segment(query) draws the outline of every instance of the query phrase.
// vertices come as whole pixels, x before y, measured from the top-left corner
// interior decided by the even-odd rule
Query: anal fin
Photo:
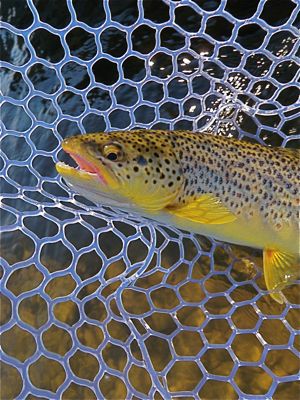
[[[270,292],[271,297],[279,303],[281,304],[284,302],[284,298],[280,291],[286,286],[291,283],[296,279],[299,274],[299,255],[284,252],[271,248],[265,248],[263,254],[264,275],[267,288]]]

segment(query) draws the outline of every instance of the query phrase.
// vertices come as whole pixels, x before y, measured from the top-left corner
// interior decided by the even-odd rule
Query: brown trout
[[[158,221],[192,232],[210,236],[223,241],[263,249],[264,276],[267,288],[274,299],[281,303],[285,300],[280,291],[296,277],[299,260],[299,181],[300,173],[299,152],[281,148],[272,148],[249,142],[201,133],[194,133],[186,131],[166,131],[136,130],[127,132],[97,133],[76,136],[63,140],[62,148],[79,164],[77,170],[59,161],[56,166],[58,172],[63,176],[70,187],[94,202],[135,212]]]

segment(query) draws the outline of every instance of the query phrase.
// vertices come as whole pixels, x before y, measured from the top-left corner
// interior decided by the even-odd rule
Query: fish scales
[[[262,217],[268,224],[273,224],[275,229],[280,230],[283,224],[291,224],[299,220],[299,179],[300,173],[299,152],[280,148],[273,149],[249,142],[229,139],[224,137],[201,134],[192,134],[184,132],[176,132],[172,141],[173,147],[178,154],[185,179],[185,191],[178,197],[178,202],[184,204],[196,199],[199,194],[213,193],[220,198],[224,205],[238,215],[245,213],[251,216],[258,207]]]
[[[210,236],[228,242],[263,249],[263,261],[266,285],[274,299],[279,302],[284,301],[280,290],[297,276],[299,259],[299,188],[300,174],[299,151],[279,148],[272,148],[255,143],[202,133],[196,133],[185,131],[166,131],[136,130],[128,132],[97,133],[81,135],[66,139],[63,143],[64,150],[70,154],[78,164],[79,168],[75,169],[62,163],[57,163],[57,169],[66,180],[70,187],[95,202],[135,212],[163,223],[176,226],[181,229]]]

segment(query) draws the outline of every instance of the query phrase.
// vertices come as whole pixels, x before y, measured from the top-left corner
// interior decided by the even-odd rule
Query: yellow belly
[[[233,222],[218,225],[214,224],[209,225],[196,223],[165,214],[157,217],[156,219],[184,230],[213,237],[218,240],[227,242],[261,249],[268,248],[276,248],[279,250],[290,253],[299,254],[299,242],[300,244],[299,230],[297,224],[283,226],[282,230],[276,231],[271,226],[261,222],[260,216],[255,216],[250,219],[247,219],[240,217]]]

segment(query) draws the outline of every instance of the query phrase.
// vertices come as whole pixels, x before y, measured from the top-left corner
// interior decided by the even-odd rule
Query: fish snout
[[[65,152],[70,153],[76,153],[80,152],[81,147],[81,143],[80,136],[73,136],[71,137],[65,138],[62,143],[62,148]]]

